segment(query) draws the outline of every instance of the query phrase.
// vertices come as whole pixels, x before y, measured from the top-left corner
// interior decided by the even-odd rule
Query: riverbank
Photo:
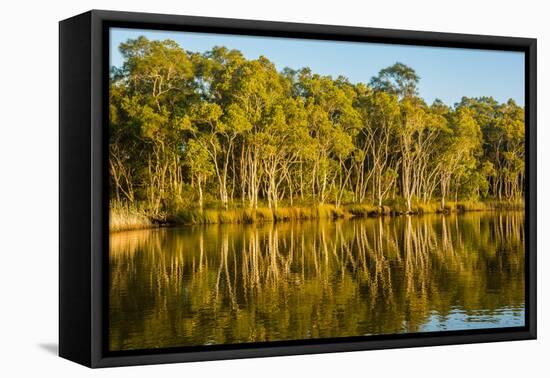
[[[142,229],[151,228],[156,226],[155,222],[148,216],[147,217],[146,212],[132,206],[123,206],[110,204],[109,223],[110,232],[115,232]]]
[[[461,213],[475,211],[515,210],[524,210],[524,201],[493,201],[481,202],[471,201],[450,202],[442,209],[440,203],[415,204],[409,212],[403,205],[398,204],[379,206],[364,204],[351,204],[338,207],[332,204],[322,204],[307,206],[280,207],[276,210],[265,207],[260,207],[256,209],[247,208],[221,209],[190,209],[180,210],[168,215],[154,218],[148,215],[146,211],[135,207],[111,206],[110,217],[110,231],[115,232],[164,226],[187,225],[241,223],[246,224],[272,222],[312,220],[317,219],[332,219],[362,217],[397,216],[408,214],[413,215],[418,215],[440,213]]]

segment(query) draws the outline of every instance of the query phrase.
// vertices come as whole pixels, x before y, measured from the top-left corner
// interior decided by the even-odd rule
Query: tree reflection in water
[[[112,234],[110,241],[110,349],[117,350],[253,342],[511,326],[524,326],[524,215],[520,212],[491,212],[460,215],[358,219],[329,222],[312,222],[253,225],[222,225],[149,230]]]

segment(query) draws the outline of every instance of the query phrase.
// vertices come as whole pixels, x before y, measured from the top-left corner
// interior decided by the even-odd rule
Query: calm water
[[[117,350],[317,338],[516,326],[524,326],[524,215],[520,212],[472,213],[464,215],[409,217],[255,225],[221,225],[138,231],[113,234],[110,240],[110,349]]]

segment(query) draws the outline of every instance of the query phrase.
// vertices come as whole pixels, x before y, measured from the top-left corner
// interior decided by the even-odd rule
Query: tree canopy
[[[445,201],[463,199],[516,199],[523,196],[525,179],[524,109],[512,100],[501,104],[490,97],[466,98],[451,107],[437,101],[430,105],[418,96],[419,77],[413,69],[400,62],[381,70],[369,83],[352,83],[343,76],[335,78],[314,73],[308,68],[278,70],[266,57],[248,60],[238,51],[218,46],[204,53],[187,51],[172,40],[154,41],[141,37],[119,45],[124,61],[121,68],[113,69],[110,80],[109,155],[112,200],[121,203],[139,203],[152,215],[161,216],[172,209],[214,207],[228,208],[233,206],[257,208],[260,203],[276,210],[281,203],[331,203],[337,206],[348,203],[367,203],[380,206],[392,201],[402,201],[409,210],[413,203],[439,201],[444,208]]]

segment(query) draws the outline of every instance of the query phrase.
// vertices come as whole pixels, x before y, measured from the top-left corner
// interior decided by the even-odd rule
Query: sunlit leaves
[[[203,53],[188,51],[173,41],[151,41],[141,37],[119,45],[124,60],[123,67],[111,71],[109,114],[112,159],[117,162],[114,174],[118,194],[135,188],[135,198],[153,208],[157,215],[182,199],[185,187],[190,185],[209,198],[217,198],[226,208],[238,199],[240,204],[256,207],[263,200],[276,207],[279,200],[292,201],[296,198],[313,203],[368,202],[381,206],[387,201],[426,202],[446,196],[452,191],[455,198],[516,197],[523,193],[525,161],[525,128],[524,109],[512,101],[500,104],[491,97],[463,98],[460,103],[450,106],[438,100],[429,106],[418,95],[419,77],[411,67],[398,63],[383,69],[368,83],[353,83],[344,76],[333,77],[320,75],[307,68],[298,69],[277,67],[267,58],[248,59],[240,52],[219,45]]]

